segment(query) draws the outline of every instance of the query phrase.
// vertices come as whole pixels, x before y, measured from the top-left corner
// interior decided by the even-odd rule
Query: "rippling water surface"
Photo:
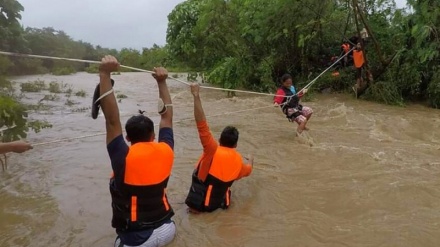
[[[229,210],[200,215],[189,215],[183,203],[190,183],[191,172],[202,150],[193,119],[192,97],[187,86],[169,80],[170,91],[174,98],[175,162],[168,188],[170,201],[176,213],[174,218],[179,233],[171,246],[368,246],[431,247],[440,246],[440,111],[419,106],[401,108],[354,100],[351,96],[335,95],[320,95],[311,102],[303,102],[315,110],[309,126],[311,131],[301,137],[295,137],[296,125],[289,123],[277,109],[270,107],[257,110],[250,109],[271,105],[271,97],[240,94],[234,98],[226,98],[224,92],[207,90],[201,92],[206,115],[218,115],[207,119],[216,138],[225,125],[234,125],[240,130],[239,151],[244,154],[251,153],[255,155],[255,167],[251,176],[235,183],[233,187],[233,202]],[[111,171],[105,144],[105,134],[93,137],[37,146],[26,154],[8,154],[9,169],[0,173],[0,246],[112,246],[116,234],[111,227],[111,211],[108,181]],[[53,124],[53,128],[30,134],[28,140],[38,143],[105,132],[103,115],[94,121],[90,116],[91,96],[99,78],[95,75],[81,73],[71,76],[34,76],[14,78],[18,83],[37,79],[62,82],[72,86],[74,92],[83,89],[89,94],[85,97],[70,96],[71,106],[66,105],[67,97],[58,93],[59,100],[43,102],[51,109],[35,111],[30,116],[35,119],[45,119]],[[113,77],[116,81],[115,90],[128,96],[119,103],[123,123],[140,109],[145,111],[158,124],[157,103],[158,93],[156,84],[151,75],[139,73],[124,73]],[[26,93],[26,101],[34,104],[50,92]],[[251,110],[233,114],[244,109]]]

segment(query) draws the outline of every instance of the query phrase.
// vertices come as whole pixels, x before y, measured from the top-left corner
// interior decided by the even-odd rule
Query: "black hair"
[[[231,126],[228,126],[224,128],[220,136],[220,140],[219,141],[221,146],[232,148],[234,148],[237,144],[239,136],[239,132],[238,131],[235,127]]]
[[[149,118],[141,114],[142,115],[137,115],[130,118],[126,123],[125,127],[129,141],[133,144],[137,143],[138,142],[146,142],[150,141],[151,137],[154,133],[154,126],[153,121]]]
[[[281,78],[281,83],[283,83],[288,80],[293,78],[292,77],[290,74],[284,74]]]

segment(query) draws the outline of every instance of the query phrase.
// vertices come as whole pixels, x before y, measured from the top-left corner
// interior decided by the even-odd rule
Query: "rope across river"
[[[0,51],[1,55],[21,57],[34,58],[44,59],[59,60],[77,62],[82,62],[92,64],[100,64],[100,61],[87,60],[70,58],[57,57],[47,56],[28,54],[24,54],[8,52]],[[36,143],[32,146],[39,146],[71,141],[76,140],[104,135],[107,133],[105,132],[102,132],[93,134],[80,136],[69,138],[65,138],[44,142]],[[284,96],[273,94],[242,90],[222,88],[206,86],[200,86],[200,88],[232,92],[252,94],[260,95],[265,96],[279,96],[288,98],[287,103],[292,96]],[[302,92],[306,89],[310,88],[318,79],[320,77],[329,70],[346,56],[350,53],[348,52],[342,56],[321,73],[304,87],[295,94],[294,96]],[[273,107],[275,106],[271,105],[267,106],[252,108],[248,108],[243,110],[233,111],[207,116],[207,118],[239,113],[263,109]],[[155,72],[147,70],[124,65],[120,65],[120,67],[128,69],[135,71],[144,72],[152,74]],[[176,78],[170,77],[168,78],[189,86],[191,83]],[[188,118],[175,121],[173,122],[175,123],[190,121],[194,118]],[[355,49],[354,47],[351,51]]]

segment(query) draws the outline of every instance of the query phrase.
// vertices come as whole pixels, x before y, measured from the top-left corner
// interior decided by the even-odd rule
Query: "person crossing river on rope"
[[[289,120],[289,121],[298,123],[297,134],[301,134],[304,130],[308,130],[306,125],[311,116],[313,112],[311,108],[306,106],[302,106],[299,102],[306,92],[307,94],[307,89],[304,89],[297,94],[293,85],[292,78],[290,74],[284,74],[281,79],[281,87],[277,90],[276,95],[274,98],[274,106],[280,106],[283,112]]]
[[[135,246],[141,247],[164,246],[172,242],[176,233],[176,228],[174,223],[171,219],[174,214],[172,207],[168,201],[166,191],[174,160],[174,142],[172,124],[173,113],[170,96],[166,81],[168,74],[167,70],[163,68],[155,68],[153,76],[157,82],[160,97],[159,112],[161,116],[158,138],[160,142],[155,142],[154,124],[151,119],[141,114],[132,117],[126,122],[125,129],[127,134],[126,138],[131,145],[127,145],[123,137],[118,106],[112,87],[114,82],[111,78],[110,74],[118,69],[120,65],[114,56],[104,56],[99,68],[100,82],[95,89],[92,114],[94,118],[98,116],[100,106],[105,116],[107,136],[106,141],[108,153],[110,157],[113,173],[109,184],[112,202],[113,215],[112,220],[112,227],[116,229],[117,236],[114,247]]]
[[[194,100],[194,115],[201,143],[203,147],[203,153],[200,157],[192,174],[192,182],[185,202],[191,213],[211,212],[220,208],[225,210],[229,207],[231,200],[231,187],[234,182],[251,174],[253,167],[253,155],[246,158],[244,163],[242,157],[236,150],[239,134],[238,130],[232,126],[228,126],[224,128],[217,143],[211,133],[203,109],[199,93],[199,84],[194,83],[190,85]]]

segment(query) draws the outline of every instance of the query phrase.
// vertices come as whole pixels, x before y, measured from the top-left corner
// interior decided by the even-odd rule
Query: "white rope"
[[[285,103],[278,105],[282,106],[288,103],[293,96],[297,95],[301,92],[310,87],[315,83],[320,76],[321,76],[341,60],[350,53],[348,52],[320,74],[313,80],[302,89],[292,96],[286,96],[274,94],[262,93],[250,91],[230,89],[212,87],[204,86],[200,86],[201,88],[217,90],[236,92],[255,94],[262,95],[271,96],[286,97],[287,99]],[[62,60],[69,61],[82,62],[94,64],[100,64],[101,62],[97,61],[78,59],[67,58],[47,56],[26,54],[13,53],[9,52],[0,51],[0,54],[11,56],[25,57],[29,57],[47,59]],[[50,144],[68,141],[86,138],[98,136],[107,134],[103,132],[95,134],[76,137],[71,138],[67,138],[45,142],[33,144],[33,146],[37,146]],[[262,109],[270,107],[275,107],[273,105],[267,106],[254,108],[230,112],[214,115],[208,116],[209,117],[213,117],[225,115],[229,114],[233,114],[248,111]],[[121,67],[147,73],[154,74],[154,72],[146,70],[123,65],[119,65]],[[170,78],[186,85],[190,85],[190,83],[184,81],[176,78]],[[101,99],[114,91],[112,89],[101,96],[97,101]],[[176,123],[191,120],[193,119],[184,119],[174,122]],[[355,49],[354,47],[350,52]]]
[[[97,61],[78,59],[66,58],[58,57],[46,56],[38,55],[24,54],[8,52],[0,51],[0,54],[11,56],[26,57],[37,58],[46,59],[61,60],[78,62],[82,62],[94,64],[99,64],[102,62],[98,61]],[[233,89],[219,88],[218,87],[200,86],[202,88],[216,90],[235,92],[261,95],[270,96],[277,96],[274,94],[264,93],[249,91]],[[150,73],[150,74],[154,74],[154,72],[152,71],[137,68],[123,65],[119,65],[121,67],[129,69],[136,71]],[[179,79],[177,78],[169,77],[169,78],[182,83],[186,85],[190,85],[190,83]],[[284,96],[282,97],[286,97],[288,96]]]
[[[94,103],[95,104],[105,97],[114,92],[113,87],[112,89],[101,95]]]
[[[29,57],[45,59],[61,60],[78,62],[82,62],[94,64],[99,64],[102,62],[98,61],[88,60],[68,58],[48,56],[39,55],[25,54],[16,53],[0,51],[0,54],[11,56],[25,57]],[[242,93],[246,93],[259,95],[284,97],[288,98],[292,96],[288,96],[273,94],[256,92],[243,90],[231,89],[222,88],[205,86],[199,86],[202,88],[216,90],[235,92]],[[341,57],[329,67],[325,70],[313,80],[309,83],[302,89],[296,93],[296,95],[308,88],[316,82],[319,77],[320,77],[331,68],[351,52],[355,48],[354,46],[351,50]],[[129,69],[136,71],[145,72],[152,74],[155,72],[151,71],[123,65],[119,65],[121,67]],[[174,80],[182,83],[189,86],[191,84],[185,81],[184,81],[177,78],[169,77]]]
[[[296,94],[298,94],[304,90],[310,88],[317,80],[320,77],[325,73],[331,68],[335,65],[345,57],[352,51],[356,48],[354,46],[350,51],[346,53],[341,57],[337,60],[325,70],[321,73],[314,79],[309,83],[302,89]]]
[[[295,94],[291,96],[287,96],[287,98],[286,102],[289,102],[293,97],[298,95],[306,89],[310,88],[317,80],[320,77],[326,72],[340,61],[345,57],[352,51],[356,48],[354,46],[351,50],[337,60],[325,70],[321,73],[314,79],[309,83],[302,89]]]
[[[36,147],[37,146],[45,145],[57,143],[69,141],[81,139],[93,137],[104,135],[107,133],[105,132],[99,132],[101,133],[89,134],[91,135],[86,135],[70,138],[66,138],[60,139],[44,142],[32,144],[32,146]],[[208,118],[226,115],[239,113],[249,111],[257,110],[271,107],[275,107],[272,104],[271,106],[267,106],[254,108],[236,111],[227,112],[213,115],[206,116],[206,118]],[[188,119],[183,119],[176,121],[172,123],[177,123],[194,120],[194,118],[186,118]],[[159,126],[159,124],[155,124],[155,126]]]

